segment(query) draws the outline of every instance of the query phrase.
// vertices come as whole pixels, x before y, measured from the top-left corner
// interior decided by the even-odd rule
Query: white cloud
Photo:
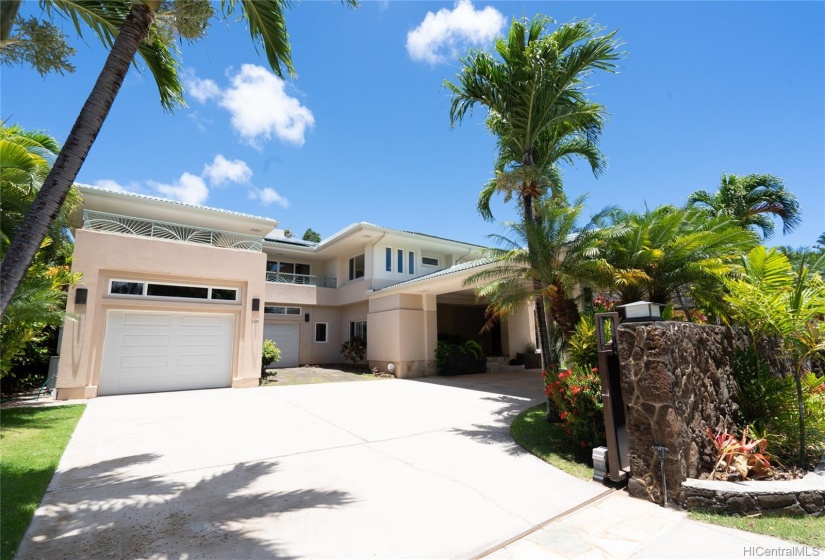
[[[247,163],[239,159],[233,160],[228,160],[223,155],[219,154],[215,156],[213,163],[204,165],[202,176],[208,180],[214,186],[220,186],[227,182],[244,184],[249,182],[253,174]]]
[[[210,79],[202,79],[197,77],[193,71],[187,71],[183,73],[184,86],[185,92],[193,97],[202,104],[209,100],[220,97],[221,91],[216,82]]]
[[[198,205],[204,203],[208,197],[209,191],[203,179],[198,176],[185,171],[175,184],[166,184],[153,181],[147,181],[148,184],[160,193],[181,202]]]
[[[291,97],[285,92],[285,82],[263,67],[246,63],[231,79],[231,87],[224,91],[219,104],[230,112],[232,125],[245,141],[258,148],[261,140],[269,140],[274,136],[285,142],[301,146],[305,143],[304,136],[306,129],[314,125],[314,117],[309,109],[302,105],[297,98]]]
[[[102,188],[117,192],[129,192],[129,190],[117,182],[113,180],[109,179],[102,179],[95,181],[94,185]]]
[[[267,187],[259,190],[254,190],[250,191],[250,198],[260,201],[263,205],[268,205],[275,203],[287,209],[289,204],[286,197],[281,196],[278,192],[271,188]]]
[[[502,30],[506,23],[505,17],[493,7],[489,6],[477,11],[470,0],[459,0],[452,11],[445,8],[435,13],[428,12],[421,24],[408,33],[406,47],[411,60],[435,64],[454,59],[471,46],[479,46],[491,42]]]

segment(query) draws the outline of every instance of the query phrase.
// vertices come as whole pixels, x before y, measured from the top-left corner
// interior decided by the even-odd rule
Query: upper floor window
[[[401,248],[397,252],[397,272],[399,273],[403,273],[404,269],[404,252]]]
[[[364,277],[365,273],[365,256],[366,255],[362,254],[352,258],[349,261],[348,279],[352,280]]]
[[[422,256],[422,265],[431,266],[437,267],[440,266],[440,262],[439,258]]]
[[[409,251],[408,254],[408,273],[412,275],[415,274],[415,254],[413,251]]]
[[[303,263],[286,262],[280,261],[267,261],[267,272],[278,272],[286,274],[310,275],[310,265]]]
[[[385,250],[385,269],[388,273],[392,271],[392,248],[388,247]]]

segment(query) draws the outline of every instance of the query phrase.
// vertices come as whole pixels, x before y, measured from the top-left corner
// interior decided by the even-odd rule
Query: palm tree
[[[98,36],[111,41],[111,51],[97,80],[42,187],[0,264],[0,314],[5,311],[55,218],[108,114],[127,72],[139,49],[153,73],[161,93],[161,102],[167,110],[182,102],[182,90],[176,71],[176,63],[167,46],[174,43],[164,39],[162,32],[153,33],[153,23],[163,0],[102,0],[81,3],[52,0],[45,3],[47,7],[69,14],[79,29],[80,20],[90,24]],[[221,4],[225,16],[231,15],[239,6],[245,18],[254,43],[262,45],[271,68],[279,77],[283,77],[284,71],[293,72],[289,42],[284,17],[287,0],[224,0]],[[206,31],[205,23],[188,28],[194,38]],[[8,20],[13,4],[19,6],[19,2],[3,3],[3,16]],[[154,59],[145,55],[147,39],[150,54],[157,55]],[[112,28],[112,22],[122,22],[119,28]],[[182,0],[174,5],[193,5]],[[356,5],[356,0],[344,0],[351,5]],[[9,33],[5,25],[0,32]],[[89,13],[102,14],[99,18]]]
[[[594,252],[601,273],[600,284],[609,286],[619,294],[622,303],[644,300],[665,304],[677,297],[690,320],[691,316],[682,298],[689,292],[697,301],[710,304],[718,291],[717,275],[728,271],[741,255],[756,244],[756,236],[729,218],[709,216],[707,212],[699,208],[681,209],[671,206],[662,206],[642,213],[629,213],[619,210],[611,212],[599,232],[598,250]]]
[[[713,194],[703,190],[695,191],[688,199],[688,206],[701,205],[706,208],[715,216],[725,216],[735,219],[744,227],[755,227],[760,229],[765,240],[774,234],[774,216],[782,219],[784,235],[792,232],[801,222],[801,214],[797,197],[785,189],[782,179],[769,174],[753,174],[742,176],[722,174],[718,191]]]
[[[72,243],[66,234],[70,216],[79,206],[80,198],[76,190],[72,189],[28,271],[24,277],[20,288],[2,315],[0,322],[0,341],[3,351],[0,357],[0,378],[9,372],[14,358],[30,344],[48,336],[49,330],[63,324],[66,292],[65,287],[77,281],[78,276],[69,272],[68,262]],[[0,255],[4,254],[35,197],[59,150],[59,145],[55,140],[42,132],[26,131],[16,126],[0,126],[0,208],[3,218],[0,224]]]
[[[571,204],[553,197],[547,197],[536,202],[535,207],[537,219],[531,222],[507,222],[508,235],[489,235],[499,248],[490,252],[497,265],[472,275],[465,280],[464,285],[483,284],[476,289],[477,298],[487,301],[487,327],[533,301],[566,301],[573,287],[583,280],[598,278],[598,266],[590,257],[598,239],[596,226],[610,209],[606,209],[590,219],[586,225],[579,227],[577,223],[584,209],[585,197],[581,196]],[[546,345],[542,347],[542,355],[547,354],[550,363],[558,363],[558,347]],[[552,328],[552,311],[549,329]]]
[[[506,200],[515,195],[519,195],[525,228],[532,229],[535,224],[534,202],[549,189],[561,197],[558,163],[580,154],[587,158],[595,172],[602,167],[600,154],[594,149],[604,119],[604,107],[587,101],[585,78],[595,70],[614,71],[621,54],[614,32],[599,36],[602,30],[586,20],[563,25],[550,35],[545,33],[551,18],[538,14],[530,22],[514,20],[507,38],[499,38],[494,45],[498,57],[478,49],[461,60],[464,67],[457,77],[457,85],[446,80],[445,85],[452,93],[451,122],[454,127],[478,104],[488,109],[487,125],[498,138],[499,156],[496,165],[497,177],[482,191],[478,206],[483,216],[490,219],[489,202],[495,191],[504,192]],[[539,335],[543,348],[552,348],[541,294],[545,288],[538,273],[534,273],[532,291],[537,312]],[[539,248],[532,246],[532,237],[526,237],[532,267]],[[542,356],[544,369],[552,370],[555,366],[547,351]]]

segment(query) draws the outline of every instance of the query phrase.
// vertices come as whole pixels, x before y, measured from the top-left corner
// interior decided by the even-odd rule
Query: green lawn
[[[2,532],[0,539],[0,559],[11,559],[48,485],[74,429],[84,410],[86,405],[73,405],[38,408],[17,408],[0,410],[0,509],[0,525]]]
[[[690,512],[690,517],[696,520],[751,532],[772,536],[818,548],[825,549],[825,517],[815,517],[811,516],[799,517],[777,517],[771,516],[745,517],[708,513]]]
[[[520,446],[555,467],[581,479],[591,480],[593,475],[593,467],[588,465],[586,456],[582,457],[581,452],[566,442],[561,431],[560,424],[549,423],[545,420],[546,404],[541,404],[522,411],[512,423],[510,429],[511,435]]]

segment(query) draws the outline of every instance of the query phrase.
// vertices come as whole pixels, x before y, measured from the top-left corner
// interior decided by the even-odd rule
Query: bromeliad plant
[[[606,444],[601,387],[596,368],[588,369],[576,365],[557,374],[550,374],[546,371],[542,374],[545,381],[545,394],[558,412],[562,422],[562,428],[570,442],[583,448],[591,448]]]
[[[742,480],[766,478],[773,474],[770,463],[766,455],[767,440],[763,438],[754,440],[747,436],[748,428],[744,428],[741,439],[737,439],[734,435],[722,430],[715,434],[709,427],[707,432],[716,450],[716,459],[714,468],[710,475],[711,479],[718,479],[741,478]]]

